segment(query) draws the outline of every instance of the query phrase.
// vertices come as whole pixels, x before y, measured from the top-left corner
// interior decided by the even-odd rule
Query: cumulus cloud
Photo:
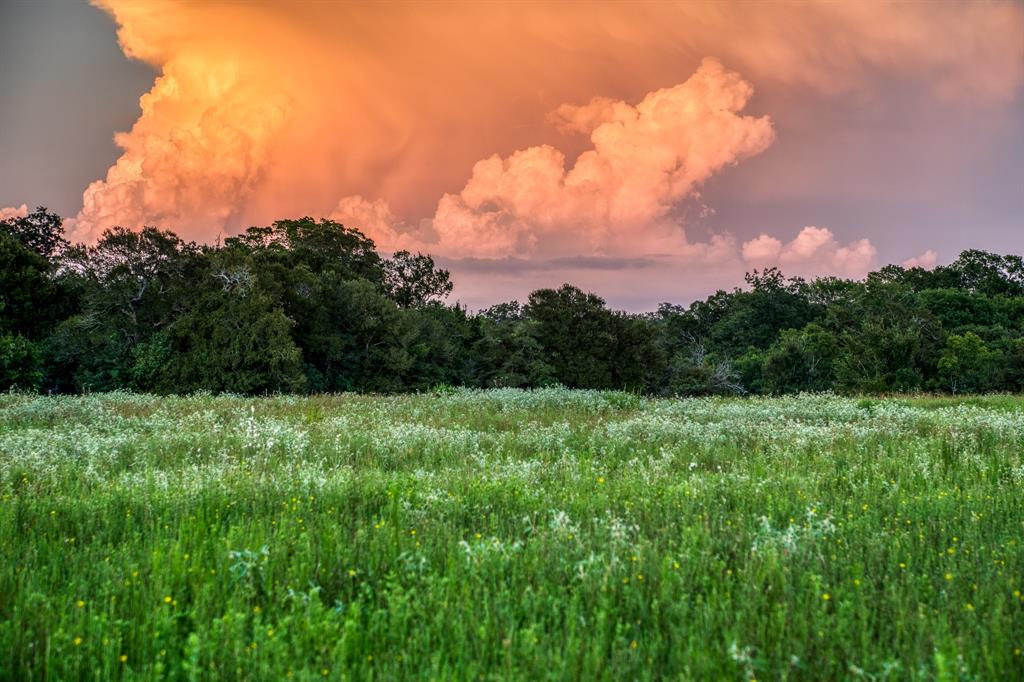
[[[392,252],[403,249],[414,251],[428,251],[437,247],[436,239],[431,239],[433,232],[427,221],[416,227],[407,224],[396,217],[388,203],[384,199],[369,200],[359,195],[351,195],[342,198],[327,217],[348,226],[356,228],[372,239],[381,251]]]
[[[917,256],[904,260],[902,264],[907,269],[918,267],[928,270],[932,269],[937,265],[938,255],[934,250],[929,249]]]
[[[363,230],[387,251],[403,248],[432,252],[454,264],[478,263],[456,285],[493,299],[570,279],[584,286],[611,287],[608,263],[634,263],[609,300],[626,301],[640,289],[670,298],[730,284],[750,265],[779,264],[794,274],[831,271],[856,277],[876,262],[876,250],[869,240],[841,241],[826,228],[806,227],[790,243],[766,234],[741,244],[730,234],[699,236],[685,218],[703,183],[772,145],[772,123],[786,111],[745,112],[754,84],[786,105],[790,91],[844,92],[878,84],[877,73],[919,94],[984,107],[1016,97],[1024,74],[1020,34],[1024,8],[1016,2],[912,4],[854,3],[693,3],[577,4],[470,3],[455,6],[336,3],[198,3],[174,0],[93,0],[113,16],[124,53],[151,64],[159,73],[131,129],[114,137],[121,156],[84,194],[82,212],[67,223],[73,239],[91,240],[112,225],[165,227],[202,242],[285,216],[326,215]],[[496,277],[487,262],[544,263]]]
[[[741,250],[743,261],[753,267],[779,266],[788,274],[810,275],[831,274],[860,278],[877,265],[877,249],[867,238],[841,244],[830,229],[813,226],[807,226],[802,229],[793,240],[787,243],[769,235],[763,234],[743,244]]]
[[[560,107],[560,115],[581,130],[589,130],[592,148],[583,152],[569,168],[564,153],[548,145],[530,147],[503,158],[496,154],[475,164],[470,179],[458,194],[445,194],[439,202],[433,221],[443,251],[471,256],[490,257],[536,253],[630,254],[656,252],[678,253],[692,250],[679,223],[671,217],[672,209],[715,173],[769,147],[774,136],[769,118],[740,115],[753,92],[750,84],[716,60],[706,58],[696,72],[682,84],[650,93],[634,106],[621,101],[595,100],[583,107]]]
[[[704,56],[713,53],[763,87],[797,86],[831,91],[861,87],[873,72],[924,85],[937,96],[981,103],[1013,99],[1024,69],[1019,31],[1024,8],[1013,2],[955,4],[822,3],[793,5],[736,3],[558,4],[483,3],[454,6],[329,3],[197,3],[172,0],[95,0],[114,17],[124,53],[153,65],[160,73],[132,129],[115,137],[122,154],[104,176],[87,187],[73,236],[88,240],[112,224],[171,227],[189,238],[208,239],[285,215],[329,213],[347,195],[387,199],[395,215],[417,226],[448,192],[442,216],[452,239],[470,239],[459,232],[481,225],[479,195],[492,193],[506,203],[483,227],[506,248],[527,249],[555,224],[524,199],[507,196],[489,182],[555,189],[572,204],[582,202],[586,184],[621,183],[614,199],[603,202],[604,224],[591,208],[586,248],[604,244],[611,215],[661,215],[666,200],[700,179],[674,170],[655,197],[651,177],[615,177],[627,164],[642,163],[645,171],[665,170],[661,160],[618,159],[601,151],[620,144],[616,136],[669,144],[665,151],[701,168],[696,156],[639,129],[639,119],[660,120],[657,113],[627,103],[692,71]],[[591,158],[568,163],[555,145],[555,129],[593,136]],[[746,154],[744,143],[731,140],[725,156]],[[493,152],[459,193],[472,164]],[[645,194],[633,202],[625,192],[635,184]],[[510,217],[532,228],[505,230]],[[565,102],[585,102],[595,95],[605,96],[582,106],[559,106]],[[743,88],[730,87],[727,96],[744,98]],[[550,111],[557,126],[545,125]]]
[[[28,208],[26,204],[23,204],[18,207],[0,207],[0,220],[6,220],[12,218],[23,217],[28,215]]]
[[[192,53],[188,59],[176,59],[167,64],[151,91],[141,98],[141,115],[129,132],[114,136],[122,154],[103,179],[92,182],[83,194],[83,208],[74,221],[73,237],[89,241],[111,225],[141,226],[146,225],[177,226],[182,220],[185,235],[200,238],[212,236],[206,230],[223,229],[231,217],[247,203],[257,186],[267,162],[269,146],[285,122],[291,103],[287,96],[278,94],[273,84],[258,79],[262,71],[242,62],[210,61]],[[200,230],[188,229],[193,225],[200,226]]]

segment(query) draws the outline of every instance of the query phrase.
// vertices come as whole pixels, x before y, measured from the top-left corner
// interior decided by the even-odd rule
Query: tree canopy
[[[744,285],[683,306],[666,303],[650,314],[629,314],[609,309],[603,299],[571,285],[534,291],[525,303],[510,300],[474,314],[446,301],[453,289],[452,276],[429,255],[402,251],[383,256],[362,232],[333,221],[304,217],[251,228],[216,245],[189,244],[167,230],[111,228],[94,245],[70,244],[64,239],[61,218],[41,207],[27,216],[0,221],[0,388],[67,392],[124,389],[165,393],[202,390],[243,393],[350,391],[393,392],[423,390],[439,385],[533,387],[560,384],[572,387],[624,389],[654,395],[773,394],[812,391],[859,393],[938,391],[957,393],[1024,390],[1024,264],[1019,256],[966,250],[952,263],[929,270],[888,265],[860,280],[787,278],[776,267],[747,274]]]

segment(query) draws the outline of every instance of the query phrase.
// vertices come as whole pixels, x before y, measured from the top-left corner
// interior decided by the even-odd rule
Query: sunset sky
[[[742,282],[743,271],[777,263],[787,274],[860,276],[884,263],[932,264],[951,261],[962,248],[1024,253],[1024,2],[819,3],[298,3],[130,1],[0,3],[0,208],[6,216],[42,203],[66,216],[72,239],[89,242],[111,225],[165,227],[196,241],[208,241],[287,216],[331,217],[363,230],[386,252],[402,248],[429,252],[453,272],[456,298],[474,309],[569,281],[604,296],[615,307],[645,311],[661,301],[685,302]]]

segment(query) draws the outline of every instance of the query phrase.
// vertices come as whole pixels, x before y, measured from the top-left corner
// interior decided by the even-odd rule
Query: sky
[[[0,217],[43,204],[63,214],[72,240],[93,241],[110,226],[170,228],[187,239],[207,242],[285,217],[328,217],[364,231],[385,251],[425,251],[453,272],[455,298],[473,310],[568,281],[599,294],[615,308],[650,311],[661,301],[684,303],[742,283],[744,272],[776,264],[789,275],[860,277],[885,263],[931,266],[952,261],[963,248],[1024,253],[1024,2],[630,3],[288,3],[101,0],[95,3],[0,0]]]

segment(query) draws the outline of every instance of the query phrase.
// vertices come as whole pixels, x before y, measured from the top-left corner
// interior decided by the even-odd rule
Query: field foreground
[[[118,394],[83,397],[0,396],[0,674],[1,679],[941,679],[1019,679],[1024,669],[1024,399],[1003,396],[970,400],[858,400],[826,396],[741,400],[643,400],[629,394],[556,390],[493,390],[396,397],[164,398]]]

